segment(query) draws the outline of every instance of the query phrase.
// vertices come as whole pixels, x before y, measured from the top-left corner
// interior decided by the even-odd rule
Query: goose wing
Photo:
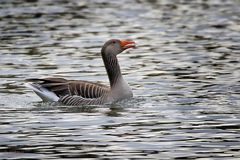
[[[85,105],[100,105],[105,103],[106,97],[107,95],[106,94],[98,98],[84,98],[80,96],[74,95],[67,95],[62,97],[57,101],[60,102],[63,104],[72,106]]]
[[[57,96],[61,97],[68,96],[75,96],[73,97],[79,96],[83,98],[98,98],[102,96],[104,94],[108,92],[109,92],[110,88],[108,86],[101,84],[87,81],[77,80],[68,80],[61,78],[45,78],[43,79],[29,79],[26,81],[32,81],[30,82],[36,83],[42,87],[45,88],[50,91],[54,92]]]

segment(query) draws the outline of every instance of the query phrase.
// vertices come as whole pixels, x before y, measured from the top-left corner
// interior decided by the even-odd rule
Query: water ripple
[[[1,0],[0,5],[0,31],[1,35],[0,54],[0,131],[0,154],[3,159],[61,159],[65,158],[124,159],[176,159],[239,159],[240,99],[239,71],[240,67],[239,49],[239,11],[240,3],[234,0],[196,1],[171,1],[163,0],[145,1],[141,0],[131,1],[124,0],[118,1],[94,0],[74,1],[24,0],[17,1],[9,0]],[[96,106],[85,106],[71,107],[42,103],[39,98],[23,86],[25,78],[30,78],[54,76],[75,79],[98,81],[108,84],[108,80],[100,55],[100,49],[103,43],[109,38],[129,38],[137,42],[137,48],[119,55],[119,60],[124,76],[134,91],[134,99],[110,105]]]

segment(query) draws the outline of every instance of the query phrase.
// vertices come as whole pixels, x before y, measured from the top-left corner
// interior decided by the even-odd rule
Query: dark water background
[[[199,0],[193,1],[181,0],[120,0],[116,1],[100,0],[24,0],[0,0],[0,147],[0,159],[50,159],[73,158],[118,159],[199,159],[203,160],[216,159],[240,159],[240,41],[240,0]],[[98,81],[109,84],[99,52],[102,45],[105,41],[112,38],[130,38],[138,43],[138,48],[119,55],[119,59],[123,73],[133,90],[134,94],[134,99],[128,102],[96,108],[92,107],[75,107],[53,106],[41,103],[40,99],[32,92],[23,86],[24,79],[29,78],[54,76],[75,79]]]

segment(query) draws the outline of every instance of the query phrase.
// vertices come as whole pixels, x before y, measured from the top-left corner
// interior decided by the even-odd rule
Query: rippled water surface
[[[2,159],[54,159],[67,158],[128,159],[240,159],[240,28],[240,0],[198,0],[194,1],[142,0],[120,0],[116,1],[98,0],[61,0],[57,1],[39,0],[0,0],[0,137],[0,155]],[[31,91],[23,86],[24,79],[49,76],[96,81],[101,81],[108,85],[108,79],[99,52],[103,43],[110,38],[125,38],[132,39],[137,42],[138,48],[129,50],[118,56],[123,74],[133,90],[135,96],[132,100],[113,105],[94,107],[88,106],[70,107],[45,104]]]

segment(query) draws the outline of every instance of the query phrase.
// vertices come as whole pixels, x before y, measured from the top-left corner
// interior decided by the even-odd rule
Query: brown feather
[[[80,96],[84,98],[97,98],[101,96],[105,93],[109,91],[111,89],[107,86],[102,84],[91,82],[79,80],[71,80],[69,81],[65,79],[61,78],[44,78],[42,79],[27,79],[27,81],[31,81],[34,83],[40,84],[43,87],[53,92],[58,96],[60,97],[68,95],[75,95]]]

